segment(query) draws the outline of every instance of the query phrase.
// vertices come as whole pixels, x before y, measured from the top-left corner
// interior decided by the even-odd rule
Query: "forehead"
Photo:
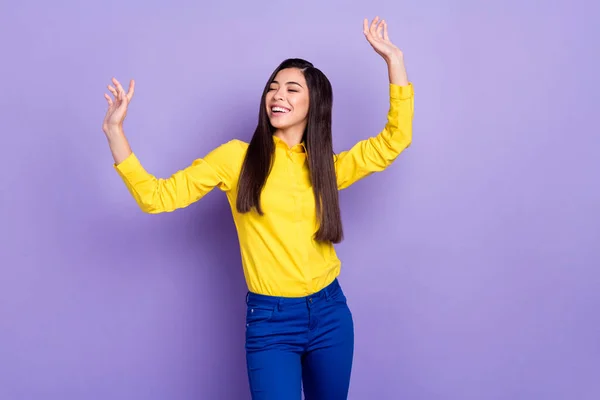
[[[306,83],[305,78],[303,73],[300,69],[294,68],[288,68],[280,71],[275,76],[274,80],[281,84],[284,84],[288,82],[297,82],[304,86]]]

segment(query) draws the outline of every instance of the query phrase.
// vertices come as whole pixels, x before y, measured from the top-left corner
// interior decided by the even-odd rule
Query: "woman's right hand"
[[[126,93],[122,86],[116,78],[112,78],[112,82],[115,86],[109,85],[107,86],[109,90],[114,96],[114,100],[107,94],[104,95],[108,103],[108,107],[103,124],[102,128],[105,134],[117,130],[122,130],[123,123],[126,116],[128,105],[132,98],[134,93],[135,81],[131,80],[128,92]]]

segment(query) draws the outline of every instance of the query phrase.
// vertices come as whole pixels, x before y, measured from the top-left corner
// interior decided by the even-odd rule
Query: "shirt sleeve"
[[[130,154],[125,160],[118,164],[114,164],[114,167],[139,206],[144,212],[152,214],[164,212],[170,212],[187,206],[200,199],[217,186],[224,191],[229,191],[236,180],[238,171],[234,171],[234,166],[241,153],[242,148],[237,140],[232,140],[214,149],[204,157],[196,159],[187,167],[174,173],[168,178],[158,178],[146,171],[135,154]]]
[[[389,88],[390,100],[390,106],[387,117],[387,122],[384,128],[378,135],[359,142],[350,149],[340,153],[334,158],[338,189],[344,189],[361,179],[375,172],[382,171],[392,164],[402,151],[411,145],[412,137],[412,125],[414,110],[414,92],[412,82],[404,86],[390,84]]]

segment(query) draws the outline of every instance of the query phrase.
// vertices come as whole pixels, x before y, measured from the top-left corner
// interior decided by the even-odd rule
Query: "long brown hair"
[[[307,126],[302,139],[306,146],[311,180],[315,199],[316,211],[319,228],[315,235],[316,241],[339,243],[343,238],[343,232],[333,157],[332,132],[332,112],[333,96],[331,84],[327,77],[311,63],[302,59],[294,58],[283,61],[272,73],[263,91],[260,103],[258,123],[247,150],[240,174],[236,207],[239,213],[249,212],[254,207],[260,216],[264,214],[260,204],[260,195],[271,170],[274,156],[275,146],[272,136],[275,131],[269,120],[266,110],[266,95],[269,87],[280,70],[288,68],[298,68],[303,72],[309,90],[309,106]]]

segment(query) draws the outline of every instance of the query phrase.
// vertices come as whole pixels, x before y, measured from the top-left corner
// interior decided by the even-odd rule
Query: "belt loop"
[[[250,293],[248,291],[246,295],[246,301],[245,299],[246,305],[248,304],[249,296]]]
[[[280,297],[277,302],[276,308],[277,306],[277,311],[281,311],[282,309],[282,301],[283,301]]]

